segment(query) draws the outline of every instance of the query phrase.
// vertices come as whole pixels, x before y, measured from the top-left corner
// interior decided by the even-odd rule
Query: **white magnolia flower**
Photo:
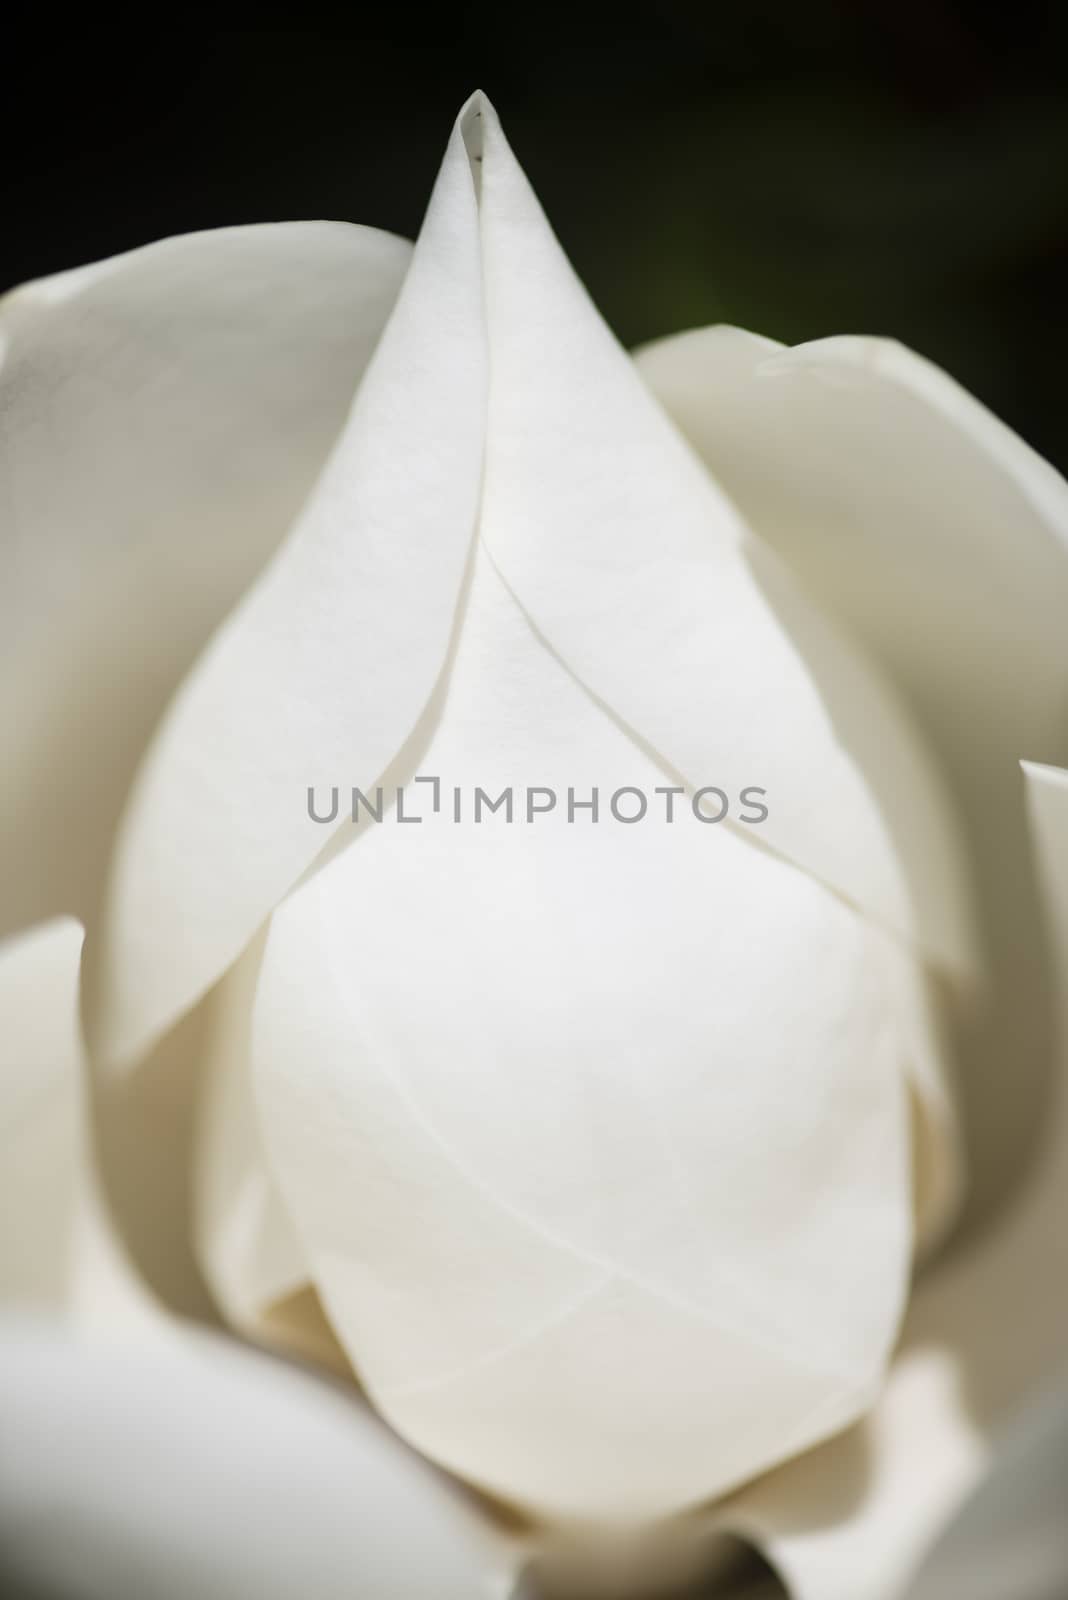
[[[1068,931],[1068,490],[1054,472],[942,374],[894,344],[848,337],[788,350],[729,328],[686,334],[627,357],[597,316],[556,242],[486,100],[477,95],[460,115],[415,249],[372,229],[324,223],[242,229],[179,238],[18,290],[3,305],[4,675],[3,897],[0,1287],[104,1330],[122,1320],[173,1348],[175,1329],[127,1276],[100,1216],[78,1108],[84,1078],[97,1163],[127,1247],[159,1301],[338,1370],[421,1455],[528,1520],[511,1564],[543,1545],[666,1549],[723,1532],[755,1541],[799,1600],[891,1600],[985,1467],[1003,1422],[1068,1360],[1068,1129],[1055,1070],[1053,997],[1068,957],[1044,922]],[[419,1540],[446,1503],[350,1400],[367,1594],[384,1595],[382,1530],[395,1528],[397,1594],[429,1593]],[[18,1394],[47,1393],[65,1362],[17,1335]],[[462,1593],[469,1529],[433,1558]],[[12,1415],[57,1449],[49,1406]],[[322,1445],[332,1497],[351,1445]],[[0,1514],[19,1476],[0,1459]],[[501,1562],[471,1556],[472,1569],[497,1584]],[[292,1426],[312,1472],[315,1433]]]

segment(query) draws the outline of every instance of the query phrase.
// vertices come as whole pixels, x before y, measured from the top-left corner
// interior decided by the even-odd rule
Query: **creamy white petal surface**
[[[31,287],[5,303],[7,404],[13,417],[12,917],[71,907],[88,925],[86,1017],[99,1159],[132,1256],[162,1299],[349,1376],[406,1441],[471,1484],[556,1523],[554,1538],[734,1529],[763,1542],[800,1600],[896,1600],[948,1516],[987,1469],[993,1436],[1068,1350],[1062,1219],[1068,1210],[1039,887],[1068,924],[1068,779],[1028,769],[1039,866],[1032,865],[1017,756],[1068,759],[1068,490],[1051,471],[936,371],[880,341],[832,340],[790,351],[723,329],[666,341],[635,363],[617,345],[573,276],[490,108],[475,95],[457,121],[416,249],[370,230],[315,224],[198,235]],[[473,1594],[486,1568],[357,1400],[307,1433],[298,1389],[255,1362],[236,1381],[230,1437],[187,1508],[219,1537],[172,1520],[175,1484],[197,1470],[201,1413],[230,1414],[226,1376],[181,1349],[176,1326],[145,1296],[145,1322],[167,1332],[176,1398],[143,1425],[122,1406],[125,1458],[97,1503],[88,1468],[117,1369],[13,1342],[0,1404],[19,1411],[43,1449],[29,1459],[31,1495],[42,1492],[68,1427],[88,1439],[58,1485],[107,1532],[103,1567],[83,1567],[111,1595],[113,1553],[145,1528],[139,1595],[184,1525],[188,1560],[172,1570],[205,1594],[294,1592],[286,1501],[296,1463],[323,1489],[321,1515],[300,1503],[301,1586],[339,1588],[357,1533],[370,1595]],[[79,927],[57,921],[0,952],[0,1021],[12,1014],[19,1051],[0,1086],[0,1132],[51,1069],[76,1084]],[[3,1175],[16,1207],[29,1194],[39,1232],[0,1258],[46,1291],[65,1267],[66,1188],[34,1198],[37,1169],[19,1159]],[[89,1279],[129,1283],[89,1179],[73,1290],[81,1318],[95,1304]],[[916,1253],[932,1247],[957,1214],[960,1162],[953,1057],[962,1057],[973,1228],[908,1296]],[[346,821],[350,786],[386,796],[379,823]],[[728,801],[722,824],[699,820],[691,791],[716,784]],[[365,1516],[341,1527],[354,1480],[377,1484]],[[759,827],[738,815],[741,790],[759,786],[769,808]],[[310,818],[307,794],[341,795],[328,826]],[[163,1440],[177,1475],[152,1485],[151,1452]],[[271,1522],[262,1550],[223,1516]],[[267,1446],[272,1415],[294,1460]]]
[[[402,295],[332,460],[292,536],[189,678],[142,773],[117,846],[107,938],[101,1034],[106,1054],[129,1059],[218,978],[322,845],[291,798],[344,768],[361,785],[373,784],[412,733],[442,670],[480,502],[482,537],[523,606],[570,668],[692,785],[761,783],[777,794],[762,840],[951,968],[971,970],[971,942],[951,821],[907,723],[766,551],[755,544],[649,396],[578,285],[485,102],[476,97],[455,130]],[[487,414],[487,361],[495,375]]]
[[[112,1042],[143,1040],[235,955],[326,837],[303,809],[309,777],[393,786],[422,772],[494,794],[511,783],[553,785],[561,808],[533,825],[435,819],[356,830],[273,915],[267,939],[222,987],[198,1182],[201,1258],[232,1319],[261,1335],[277,1299],[303,1293],[302,1265],[359,1376],[396,1427],[435,1459],[499,1494],[560,1517],[644,1520],[715,1495],[846,1425],[875,1395],[900,1316],[912,1245],[907,1078],[937,1051],[919,995],[922,956],[968,968],[969,922],[951,827],[926,758],[888,695],[742,526],[644,390],[575,281],[485,102],[475,98],[454,134],[406,285],[336,454],[292,538],[196,672],[152,757],[122,838],[110,945]],[[773,820],[758,838],[742,824],[568,822],[564,796],[678,785],[767,786]],[[411,425],[442,477],[413,479]],[[259,797],[246,811],[219,805],[222,793]],[[494,383],[485,405],[483,316]],[[180,875],[163,857],[181,839]]]
[[[6,930],[67,912],[91,925],[115,824],[137,763],[165,704],[210,632],[236,601],[291,524],[333,443],[406,268],[410,246],[377,230],[327,222],[218,230],[170,240],[18,289],[0,303],[0,526],[5,560],[0,610],[0,733],[7,775],[0,797],[0,917]]]
[[[48,1308],[84,1330],[113,1335],[118,1330],[154,1338],[168,1334],[169,1321],[132,1271],[115,1234],[100,1192],[88,1121],[87,1066],[79,1014],[79,992],[83,929],[73,918],[59,918],[0,943],[0,1306]],[[146,1186],[139,1204],[158,1252],[162,1243],[155,1221],[158,1196]],[[158,1174],[170,1128],[157,1121],[151,1159]],[[168,1272],[174,1273],[173,1250],[163,1246]],[[180,1260],[189,1254],[184,1245],[177,1252]]]
[[[308,1288],[309,1267],[267,1165],[248,1067],[248,1032],[262,955],[262,939],[241,959],[218,997],[207,1071],[201,1086],[196,1145],[195,1234],[197,1252],[207,1278],[230,1323],[251,1335],[263,1337],[265,1316]]]
[[[788,349],[734,328],[712,328],[662,341],[638,352],[639,371],[763,539],[772,545],[818,599],[859,638],[905,695],[953,785],[976,878],[989,975],[987,1002],[960,1040],[968,1071],[961,1085],[974,1214],[989,1214],[1025,1170],[1043,1123],[1048,1095],[1053,1009],[1041,943],[1039,902],[1016,763],[1021,756],[1068,764],[1068,488],[1059,474],[943,372],[890,340],[835,337]]]
[[[476,211],[466,155],[457,132],[428,213],[424,240],[332,456],[286,542],[187,678],[141,773],[118,839],[102,954],[99,1037],[105,1057],[130,1059],[206,990],[230,964],[325,842],[304,811],[305,788],[343,770],[371,785],[408,737],[434,689],[445,658],[477,514],[482,464],[486,369]]]
[[[257,994],[252,1053],[269,1154],[335,1329],[378,1404],[404,1434],[446,1465],[510,1498],[559,1514],[643,1518],[714,1493],[848,1420],[870,1399],[895,1328],[910,1253],[903,1055],[876,934],[827,890],[731,833],[688,821],[582,827],[561,813],[526,826],[491,817],[462,827],[446,810],[417,827],[384,824],[366,832],[275,912]],[[521,772],[578,795],[631,783],[649,792],[666,777],[550,656],[484,556],[477,565],[444,706],[421,766],[497,793]],[[793,975],[799,945],[815,958],[802,988]]]
[[[1068,1070],[1061,1070],[1056,1103],[1036,1170],[999,1225],[967,1252],[950,1260],[915,1292],[885,1393],[866,1424],[772,1475],[724,1510],[727,1521],[764,1540],[799,1600],[897,1600],[926,1550],[991,1462],[994,1443],[1014,1415],[1058,1374],[1068,1371]],[[1068,1041],[1068,772],[1032,766],[1027,781],[1040,876],[1055,934],[1064,1009],[1063,1038]]]
[[[415,1458],[353,1399],[278,1363],[202,1335],[156,1350],[88,1346],[43,1325],[0,1322],[0,1578],[18,1592],[60,1594],[73,1600],[290,1600],[297,1594],[333,1600],[502,1600],[509,1590],[503,1553],[460,1495]]]
[[[57,1306],[68,1299],[72,1274],[81,1145],[83,1066],[77,999],[83,929],[72,919],[57,919],[0,945],[0,1300]]]
[[[632,363],[607,331],[563,255],[492,113],[476,111],[485,133],[472,135],[481,164],[481,224],[492,369],[482,537],[534,624],[584,685],[693,787],[712,780],[736,791],[757,772],[776,800],[761,840],[953,970],[971,970],[971,932],[961,892],[954,832],[930,767],[909,728],[868,671],[743,524],[637,381]]]

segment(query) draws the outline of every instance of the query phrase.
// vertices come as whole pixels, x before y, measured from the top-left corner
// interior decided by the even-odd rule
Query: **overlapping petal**
[[[87,1065],[79,1012],[79,991],[83,928],[72,918],[57,918],[0,943],[0,1308],[47,1310],[85,1328],[154,1330],[162,1324],[161,1312],[131,1272],[102,1202],[88,1127]],[[142,1210],[151,1217],[156,1206],[153,1193],[142,1194]]]
[[[1065,1218],[1068,1213],[1068,1074],[1063,1067],[1040,1161],[999,1225],[916,1288],[885,1394],[863,1426],[772,1475],[725,1510],[727,1519],[763,1540],[800,1600],[897,1600],[927,1549],[990,1464],[1001,1433],[1016,1414],[1068,1369],[1068,1252],[1065,1245]],[[1026,773],[1039,873],[1055,935],[1062,1005],[1068,998],[1068,771],[1034,767]],[[1062,1039],[1068,1039],[1067,1013],[1062,1016]]]
[[[76,1600],[232,1600],[239,1595],[281,1600],[303,1593],[328,1600],[498,1600],[509,1592],[504,1549],[459,1495],[417,1460],[358,1404],[312,1378],[203,1335],[149,1349],[88,1346],[44,1325],[13,1323],[0,1330],[0,1576],[5,1593],[60,1594]]]
[[[482,489],[481,536],[533,622],[579,678],[691,785],[760,783],[776,796],[762,841],[952,969],[970,970],[973,949],[952,824],[906,720],[769,553],[752,540],[642,386],[583,294],[483,99],[475,96],[456,128],[404,290],[349,424],[294,533],[188,681],[141,775],[117,848],[104,962],[101,1034],[109,1054],[128,1058],[206,990],[309,863],[315,848],[294,797],[346,767],[361,784],[373,783],[409,736],[440,675]],[[494,374],[486,413],[487,359]]]
[[[238,964],[215,999],[204,1072],[200,1078],[195,1138],[187,1154],[195,1165],[192,1216],[196,1252],[215,1297],[232,1325],[255,1337],[270,1339],[269,1324],[287,1304],[291,1310],[310,1290],[309,1266],[268,1166],[248,1068],[249,1032],[264,940],[258,939]],[[321,1338],[316,1351],[295,1338],[292,1320],[287,1320],[284,1343],[304,1354],[323,1354]]]
[[[83,1059],[77,1001],[83,929],[72,919],[56,919],[0,945],[0,1301],[60,1306],[69,1302],[72,1281],[82,1145]]]
[[[242,1330],[322,1357],[331,1332],[397,1431],[462,1476],[544,1514],[642,1521],[722,1493],[802,1450],[724,1511],[768,1548],[803,1600],[890,1600],[987,1458],[989,1429],[1048,1369],[1068,1319],[1050,1297],[1023,1336],[999,1337],[995,1313],[1034,1292],[1065,1197],[1058,1140],[1000,1228],[919,1286],[889,1388],[867,1423],[814,1450],[871,1404],[899,1324],[912,1242],[906,1073],[924,1106],[912,1152],[921,1235],[943,1226],[956,1201],[955,1133],[934,987],[967,980],[978,967],[957,829],[920,735],[944,752],[983,872],[996,1001],[973,1072],[996,1090],[1010,1040],[1022,1085],[968,1098],[983,1187],[999,1190],[1042,1106],[1046,985],[1034,911],[1039,880],[1061,907],[1057,857],[1026,863],[1009,751],[1063,752],[1066,491],[1057,478],[940,376],[886,345],[832,340],[796,353],[721,331],[666,343],[640,358],[644,384],[586,300],[482,96],[458,122],[412,262],[398,240],[323,224],[178,241],[25,291],[7,306],[19,613],[54,616],[62,647],[16,640],[7,702],[20,771],[12,817],[26,846],[11,900],[16,920],[69,906],[89,920],[100,1145],[134,1253],[175,1304],[197,1290],[187,1232],[226,1316]],[[705,785],[768,792],[767,826],[568,821],[565,796]],[[445,798],[419,826],[317,827],[304,809],[308,787],[400,785],[431,771]],[[531,823],[450,817],[449,785],[488,792],[551,785],[558,810]],[[1030,774],[1041,839],[1066,847],[1063,776]],[[55,1029],[71,1025],[78,956],[65,923],[48,947],[67,976]],[[84,798],[84,827],[64,829],[64,803],[92,751],[104,776]],[[80,677],[90,657],[101,703],[87,709]],[[26,946],[31,998],[49,959]],[[124,800],[99,924],[100,878]]]
[[[390,763],[430,699],[446,655],[477,514],[482,460],[486,369],[475,202],[459,133],[431,203],[419,251],[331,457],[282,547],[204,652],[176,698],[138,775],[115,848],[92,1012],[94,1038],[106,1060],[130,1061],[198,1000],[235,958],[325,843],[306,819],[305,790],[342,770],[368,785]]]
[[[987,954],[987,1004],[962,1031],[959,1050],[967,1069],[961,1083],[973,1216],[988,1216],[1026,1169],[1044,1120],[1052,1054],[1052,988],[1042,947],[1039,901],[1017,768],[1019,757],[1068,763],[1068,486],[1049,465],[940,370],[890,340],[835,337],[788,349],[732,328],[710,328],[650,345],[636,359],[645,380],[764,541],[774,548],[816,598],[860,640],[902,693],[940,760],[964,823]]]
[[[649,795],[670,780],[553,658],[483,553],[478,560],[440,719],[419,764],[441,778],[441,809],[409,827],[392,817],[366,828],[273,914],[248,1033],[254,1090],[269,1160],[334,1328],[376,1403],[406,1437],[465,1477],[545,1513],[639,1521],[716,1493],[843,1424],[870,1400],[896,1327],[910,1253],[908,1138],[899,1032],[881,936],[821,885],[729,832],[685,816],[630,825],[566,812],[569,787],[581,801],[629,784]],[[558,810],[535,821],[469,813],[476,785],[493,798],[526,773],[559,792]],[[798,983],[797,948],[813,959]]]
[[[882,686],[745,525],[651,398],[586,296],[551,231],[488,106],[480,116],[482,242],[493,372],[482,530],[494,559],[541,634],[586,686],[689,783],[716,782],[734,790],[757,780],[775,797],[761,840],[952,971],[972,971],[971,930],[952,823],[923,752]]]
[[[885,691],[743,527],[649,397],[579,289],[484,99],[461,115],[404,293],[323,488],[267,579],[219,641],[167,729],[119,860],[120,888],[166,881],[142,852],[159,833],[164,775],[184,799],[238,773],[269,788],[261,810],[240,819],[199,810],[197,861],[216,862],[215,882],[188,872],[177,903],[204,937],[183,964],[222,965],[324,838],[302,809],[308,773],[368,790],[431,770],[468,790],[547,782],[562,796],[622,785],[767,785],[773,821],[757,842],[743,827],[643,826],[456,827],[446,816],[355,831],[274,914],[246,1025],[222,1033],[217,1127],[202,1147],[203,1247],[239,1316],[263,1316],[281,1251],[288,1289],[298,1285],[301,1248],[335,1330],[381,1408],[429,1454],[513,1499],[564,1515],[650,1516],[720,1491],[843,1425],[868,1402],[894,1334],[910,1249],[904,1074],[931,1046],[914,963],[923,954],[966,969],[970,934],[951,828],[922,750]],[[392,618],[410,599],[368,561],[361,474],[391,485],[391,548],[425,556],[439,612],[461,600],[435,699],[400,716],[387,684],[372,716],[355,663],[371,641],[371,602]],[[397,474],[412,442],[380,395],[412,377],[399,358],[417,334],[428,371],[455,355],[437,327],[446,290],[463,309],[448,331],[486,321],[491,389],[452,388],[471,454],[449,445],[435,511],[402,498]],[[455,516],[477,438],[486,444],[474,579],[462,598],[431,562],[468,556]],[[156,975],[115,956],[115,971],[134,1009],[151,1004]],[[218,1187],[233,1114],[247,1130],[240,1170]],[[119,899],[146,960],[160,920]],[[298,668],[299,691],[287,706],[280,675]],[[363,757],[359,737],[378,728],[375,762]]]
[[[91,927],[119,811],[152,729],[183,673],[289,528],[335,439],[407,265],[409,245],[377,230],[325,222],[229,229],[163,241],[117,258],[28,285],[6,297],[0,310],[0,515],[5,561],[0,616],[0,725],[7,780],[0,794],[0,916],[5,930],[15,930],[58,914],[74,914]]]

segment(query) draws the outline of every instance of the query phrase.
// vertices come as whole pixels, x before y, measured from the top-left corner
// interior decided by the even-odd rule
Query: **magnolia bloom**
[[[704,329],[625,355],[579,286],[483,97],[460,114],[415,248],[374,230],[326,223],[238,229],[172,240],[16,291],[4,305],[5,723],[3,1026],[1,1287],[105,1330],[121,1320],[173,1346],[172,1314],[216,1316],[259,1344],[333,1369],[420,1455],[524,1520],[482,1559],[472,1521],[350,1394],[353,1439],[322,1443],[322,1474],[357,1478],[369,1594],[383,1595],[382,1527],[446,1528],[431,1563],[396,1534],[397,1594],[470,1592],[471,1570],[496,1585],[537,1548],[680,1550],[720,1532],[756,1542],[799,1600],[892,1600],[985,1466],[998,1429],[1068,1358],[1063,1235],[1068,1143],[1053,1046],[1068,931],[1068,492],[1058,476],[946,377],[896,345],[848,337],[788,350],[733,329]],[[11,1358],[22,1396],[56,1386],[51,1360],[20,1335]],[[127,1252],[154,1298],[132,1282],[95,1197],[96,1167]],[[299,1459],[315,1462],[317,1434],[294,1423]],[[24,1429],[51,1426],[22,1398]]]

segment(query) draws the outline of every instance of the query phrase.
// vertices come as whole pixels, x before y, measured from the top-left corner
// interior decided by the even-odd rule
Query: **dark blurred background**
[[[173,232],[244,221],[331,216],[415,234],[454,113],[473,86],[487,90],[566,248],[616,332],[629,344],[688,326],[727,319],[792,342],[839,331],[893,334],[943,364],[1063,468],[1068,466],[1068,71],[1068,5],[949,6],[940,0],[797,0],[794,4],[707,2],[649,7],[643,21],[588,22],[579,6],[561,14],[530,6],[521,20],[506,7],[350,10],[329,21],[300,6],[246,30],[133,12],[122,29],[98,21],[79,38],[54,13],[7,40],[3,116],[6,177],[0,286],[106,255]]]

